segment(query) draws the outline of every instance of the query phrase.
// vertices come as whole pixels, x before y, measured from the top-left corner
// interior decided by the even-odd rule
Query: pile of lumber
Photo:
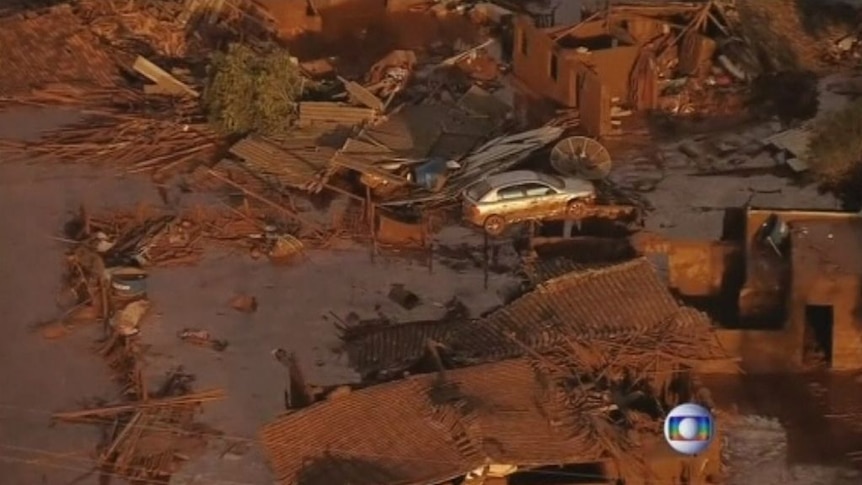
[[[8,159],[24,157],[33,158],[44,157],[62,162],[92,163],[137,173],[145,172],[160,176],[192,168],[197,163],[209,162],[216,154],[221,138],[207,126],[195,100],[158,95],[148,95],[128,89],[84,89],[68,85],[54,85],[34,92],[24,100],[18,100],[17,104],[45,106],[69,105],[81,108],[85,117],[81,122],[46,132],[36,141],[0,140],[0,149]]]

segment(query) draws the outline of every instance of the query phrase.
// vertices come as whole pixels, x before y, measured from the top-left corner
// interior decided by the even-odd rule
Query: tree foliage
[[[815,123],[814,132],[809,145],[808,164],[812,171],[824,185],[831,189],[844,191],[851,188],[858,191],[860,187],[849,187],[848,184],[855,185],[862,177],[862,99],[852,102],[844,109],[828,115]]]
[[[243,44],[230,44],[227,51],[214,54],[209,67],[209,82],[204,92],[203,100],[211,121],[223,132],[229,134],[242,134],[254,131],[266,134],[281,134],[289,129],[297,111],[297,102],[302,93],[303,80],[299,69],[285,49],[269,48],[261,52]]]

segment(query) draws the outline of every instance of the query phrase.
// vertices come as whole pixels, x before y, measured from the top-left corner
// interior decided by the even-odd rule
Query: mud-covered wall
[[[629,76],[639,52],[639,45],[622,46],[583,53],[570,49],[560,48],[550,35],[557,29],[540,29],[535,27],[531,18],[524,16],[520,16],[515,19],[513,66],[515,76],[534,92],[539,93],[567,107],[576,108],[579,102],[579,77],[589,73],[596,75],[611,97],[627,98],[628,94]],[[578,26],[576,35],[585,38],[607,34],[607,29],[602,22],[592,22]],[[551,65],[556,57],[557,71],[556,80],[552,75]]]
[[[585,54],[576,54],[576,65],[581,65],[595,72],[609,92],[610,96],[627,100],[629,89],[629,75],[640,51],[640,46],[620,46],[610,49],[592,51]]]
[[[575,80],[572,66],[567,62],[566,57],[557,51],[555,43],[551,38],[549,33],[551,29],[539,29],[534,26],[532,19],[524,16],[520,16],[515,19],[513,59],[513,70],[516,77],[520,80],[532,91],[547,97],[567,107],[577,107],[574,91]],[[553,78],[551,74],[552,53],[557,55],[557,80]]]
[[[674,240],[669,245],[669,279],[670,287],[676,290],[681,294],[687,296],[717,296],[723,291],[727,272],[734,267],[734,259],[743,257],[741,248],[737,243],[722,241],[690,241]]]
[[[794,277],[789,304],[789,328],[792,333],[800,336],[800,347],[803,343],[803,337],[806,325],[806,305],[820,305],[831,306],[833,314],[831,369],[836,370],[855,370],[862,369],[862,306],[862,282],[857,275],[822,275],[818,277],[807,276],[798,282]]]

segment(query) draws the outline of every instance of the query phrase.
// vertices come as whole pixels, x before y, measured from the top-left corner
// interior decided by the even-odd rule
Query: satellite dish
[[[562,175],[579,177],[589,180],[599,180],[605,178],[610,172],[612,163],[610,154],[604,146],[594,139],[583,136],[572,136],[559,141],[553,148],[550,155],[551,166]]]

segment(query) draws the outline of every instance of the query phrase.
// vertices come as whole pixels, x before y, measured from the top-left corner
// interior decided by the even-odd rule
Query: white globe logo
[[[711,443],[714,436],[714,424],[713,417],[710,411],[704,407],[696,404],[683,404],[672,409],[665,419],[664,432],[667,443],[677,452],[687,455],[696,455],[705,451]]]

